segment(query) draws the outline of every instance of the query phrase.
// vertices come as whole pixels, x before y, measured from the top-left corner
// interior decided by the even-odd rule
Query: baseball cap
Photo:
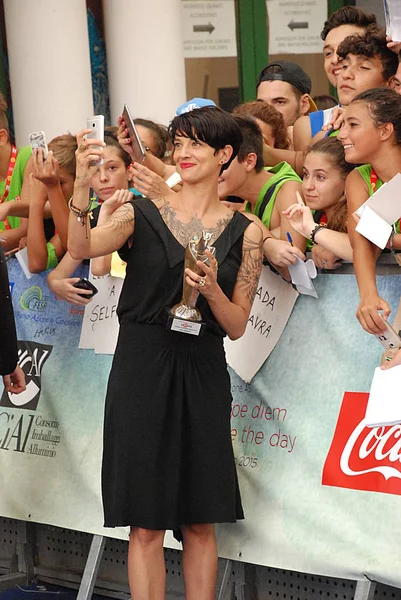
[[[176,115],[179,116],[189,112],[193,110],[209,106],[217,106],[213,100],[204,98],[194,98],[179,106],[176,111]]]
[[[277,80],[287,82],[299,90],[303,94],[308,94],[310,107],[310,112],[318,110],[310,95],[312,87],[312,83],[309,76],[298,64],[291,62],[282,60],[278,60],[266,66],[258,75],[256,88],[264,81],[273,81]]]

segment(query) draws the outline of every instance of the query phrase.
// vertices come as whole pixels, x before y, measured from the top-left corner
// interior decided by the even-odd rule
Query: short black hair
[[[263,138],[261,130],[259,126],[254,119],[243,114],[234,114],[233,117],[237,123],[242,133],[242,141],[238,153],[238,162],[243,163],[250,153],[254,153],[257,158],[255,168],[255,172],[259,172],[264,168],[263,151]]]
[[[362,10],[353,6],[344,6],[332,14],[326,21],[320,35],[321,39],[325,40],[330,31],[342,25],[351,25],[365,29],[372,25],[377,25],[377,20],[375,14],[371,13],[366,13]]]
[[[349,54],[371,58],[377,57],[381,60],[383,69],[383,78],[387,81],[396,73],[398,66],[398,56],[388,48],[386,38],[385,32],[374,27],[366,31],[365,35],[354,34],[347,37],[341,43],[337,50],[337,54],[341,59],[345,59]]]
[[[242,136],[240,128],[232,115],[225,111],[215,106],[208,106],[199,108],[175,117],[169,125],[169,134],[173,142],[177,134],[191,139],[195,141],[201,141],[214,148],[216,153],[227,145],[230,145],[233,149],[233,153],[229,161],[223,165],[222,170],[226,169],[237,155],[242,142]]]

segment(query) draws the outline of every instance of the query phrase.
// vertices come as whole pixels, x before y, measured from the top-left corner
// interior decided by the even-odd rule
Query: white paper
[[[224,341],[227,363],[245,382],[250,382],[273,350],[283,332],[295,304],[298,294],[291,285],[276,274],[267,266],[263,266],[258,288],[244,335],[239,340],[233,341],[226,337]]]
[[[368,207],[389,224],[392,225],[401,217],[401,174],[397,173],[389,182],[385,183],[363,204],[357,209],[356,214],[360,217],[362,217],[365,208]]]
[[[96,354],[113,354],[115,349],[119,331],[119,324],[116,311],[120,295],[124,280],[118,277],[113,277],[109,275],[102,277],[92,276],[91,269],[88,278],[97,287],[98,292],[94,297],[91,302],[86,305],[84,315],[79,345],[79,348],[86,349],[94,349]]]
[[[27,279],[28,279],[32,278],[34,274],[31,273],[29,269],[28,262],[27,247],[26,247],[21,250],[14,255],[17,259]]]
[[[300,294],[309,295],[313,297],[319,298],[311,278],[315,278],[317,274],[316,267],[312,259],[305,262],[298,257],[296,257],[296,263],[292,264],[288,267],[292,283],[296,286],[297,290]]]
[[[356,231],[380,248],[384,250],[392,232],[392,225],[391,225],[383,219],[367,205],[365,205],[360,219],[356,227]]]
[[[386,370],[376,368],[374,374],[370,392],[365,418],[366,425],[369,427],[375,427],[385,425],[392,425],[401,423],[401,364]]]

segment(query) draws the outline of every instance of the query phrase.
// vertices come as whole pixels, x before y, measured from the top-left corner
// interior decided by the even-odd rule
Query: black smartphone
[[[74,283],[73,286],[80,289],[88,290],[92,291],[92,295],[86,294],[78,294],[80,297],[88,299],[93,298],[94,295],[98,293],[98,289],[86,278],[81,278],[78,282]]]
[[[134,157],[136,162],[143,163],[145,158],[145,151],[134,123],[127,105],[125,103],[122,115],[125,125],[128,130],[129,137],[131,141],[131,146],[134,153]]]

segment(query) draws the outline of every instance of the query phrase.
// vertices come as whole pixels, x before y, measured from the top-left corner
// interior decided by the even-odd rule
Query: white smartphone
[[[29,134],[29,142],[31,146],[32,150],[34,150],[38,148],[42,148],[43,152],[43,156],[44,160],[46,160],[48,153],[48,147],[46,142],[45,133],[42,131],[36,131],[38,132],[33,132]]]
[[[132,118],[127,104],[125,104],[123,110],[122,116],[126,127],[128,131],[131,142],[131,146],[134,153],[134,157],[136,162],[143,163],[145,159],[145,151],[134,123]]]
[[[396,349],[401,347],[401,338],[398,334],[393,328],[388,321],[381,317],[384,324],[386,328],[381,334],[375,336],[384,348],[388,350]]]
[[[87,123],[86,128],[91,130],[91,132],[87,134],[86,139],[95,139],[99,140],[104,141],[104,115],[97,115],[87,119]],[[98,166],[103,164],[103,159],[99,157],[99,160],[91,162],[91,166]]]

